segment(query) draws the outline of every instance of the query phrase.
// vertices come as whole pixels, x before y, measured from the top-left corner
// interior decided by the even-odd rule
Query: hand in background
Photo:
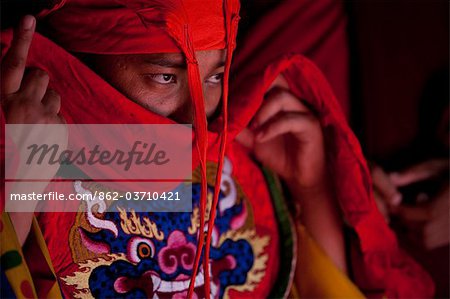
[[[397,206],[401,203],[402,199],[402,195],[397,189],[397,188],[391,179],[389,174],[384,171],[381,167],[375,164],[372,164],[371,171],[373,186],[375,200],[380,211],[388,223],[390,220],[390,211],[393,207]]]
[[[326,187],[326,161],[322,129],[319,120],[306,105],[289,91],[287,83],[281,74],[274,82],[267,92],[263,103],[250,124],[249,129],[245,130],[237,139],[252,150],[255,156],[260,162],[274,171],[289,184],[296,186],[297,192],[322,192]]]
[[[429,250],[434,249],[449,244],[449,215],[450,211],[449,202],[449,184],[447,180],[436,195],[425,202],[420,202],[415,206],[399,206],[395,212],[405,225],[411,229],[413,233],[417,234],[422,237],[422,245]],[[401,172],[390,174],[391,180],[396,187],[402,187],[417,182],[441,176],[448,174],[449,166],[449,159],[433,159],[417,164]]]
[[[416,198],[417,204],[413,206],[407,205],[402,205],[402,197],[398,190],[400,188],[418,182],[446,175],[449,169],[449,159],[432,159],[412,166],[400,172],[388,174],[382,169],[376,165],[372,167],[372,174],[376,201],[382,213],[389,222],[389,215],[395,214],[410,231],[412,236],[419,237],[420,242],[426,249],[430,250],[444,245],[449,244],[449,215],[450,211],[449,202],[449,186],[448,181],[444,183],[439,192],[432,198],[423,202],[422,198]]]
[[[30,144],[30,140],[37,140],[42,144],[58,144],[63,151],[67,146],[67,130],[64,119],[58,114],[61,106],[60,96],[55,91],[48,88],[49,76],[45,71],[38,69],[30,69],[26,71],[26,63],[36,24],[35,18],[31,16],[24,16],[21,21],[19,27],[15,30],[10,47],[1,62],[1,97],[0,102],[7,124],[27,124],[58,125],[58,134],[49,134],[45,128],[37,126],[22,127],[18,126],[11,127],[7,134],[17,147],[20,159],[15,178],[19,179],[29,179],[52,178],[57,172],[59,165],[29,165],[25,164],[26,156],[26,144]],[[20,244],[24,243],[30,230],[33,216],[32,212],[11,212],[10,216]],[[16,182],[11,189],[11,193],[20,193],[43,192],[49,182],[44,181],[36,183],[30,188],[31,184]],[[33,211],[37,203],[33,203],[32,210]],[[29,205],[26,210],[30,210]]]
[[[25,70],[28,53],[33,36],[36,23],[34,17],[28,15],[22,19],[19,28],[15,30],[11,46],[1,62],[1,104],[8,124],[62,124],[66,122],[58,115],[60,108],[60,97],[54,90],[48,89],[49,77],[45,71],[38,69],[30,69],[25,75]]]
[[[287,184],[293,201],[301,206],[301,220],[311,235],[333,261],[338,268],[346,273],[346,263],[342,227],[342,220],[339,209],[328,181],[325,148],[322,129],[319,119],[302,100],[292,94],[285,80],[280,74],[266,93],[263,103],[255,115],[250,125],[238,138],[240,142],[252,150],[255,157],[263,164],[278,174]]]

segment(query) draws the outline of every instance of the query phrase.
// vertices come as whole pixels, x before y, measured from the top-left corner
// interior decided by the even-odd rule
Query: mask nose
[[[180,268],[187,270],[192,270],[195,256],[196,252],[196,247],[194,244],[187,241],[185,235],[180,231],[173,231],[169,236],[167,243],[165,247],[161,249],[158,255],[158,261],[162,271],[169,275],[174,273]]]

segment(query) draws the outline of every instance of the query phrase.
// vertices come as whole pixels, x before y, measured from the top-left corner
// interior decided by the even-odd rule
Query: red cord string
[[[214,194],[210,210],[210,216],[208,222],[208,230],[205,245],[204,262],[203,262],[205,278],[204,288],[205,292],[205,297],[209,299],[210,295],[210,282],[209,261],[211,241],[216,215],[217,207],[221,184],[221,178],[226,146],[228,126],[228,99],[229,75],[231,66],[232,54],[234,50],[237,31],[237,27],[239,19],[238,15],[233,13],[229,7],[225,6],[227,41],[227,50],[226,59],[223,82],[222,101],[223,131],[222,129],[218,165],[216,175],[214,190]]]
[[[199,206],[200,210],[200,226],[198,232],[199,234],[196,253],[188,292],[188,298],[192,298],[193,293],[195,286],[195,281],[199,266],[201,254],[205,240],[204,236],[207,192],[206,162],[207,138],[207,122],[204,104],[202,85],[200,79],[198,64],[196,59],[188,26],[185,24],[183,42],[184,50],[187,60],[187,66],[189,86],[191,99],[193,106],[193,119],[195,134],[196,146],[199,158],[201,177],[201,193]]]
[[[210,279],[209,258],[211,241],[220,190],[221,178],[226,146],[228,119],[228,97],[229,75],[231,64],[232,54],[234,50],[237,31],[239,3],[235,0],[225,0],[224,11],[226,23],[227,41],[227,50],[224,74],[222,96],[223,126],[220,138],[220,144],[218,165],[215,182],[214,194],[210,209],[207,233],[205,237],[205,221],[207,201],[207,188],[206,157],[208,142],[207,122],[202,87],[198,65],[196,58],[191,35],[187,23],[183,27],[183,34],[182,38],[175,29],[176,28],[169,25],[167,29],[177,42],[186,56],[190,95],[193,107],[193,118],[195,138],[195,146],[198,154],[201,174],[201,192],[199,205],[200,215],[200,223],[198,231],[198,242],[187,297],[192,298],[195,287],[195,282],[200,262],[203,247],[205,244],[205,252],[203,261],[204,283],[205,298],[210,298]]]

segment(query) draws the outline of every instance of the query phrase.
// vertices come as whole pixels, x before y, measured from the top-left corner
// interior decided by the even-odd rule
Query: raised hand
[[[59,165],[26,165],[24,153],[25,144],[31,139],[50,144],[57,144],[64,150],[67,146],[67,130],[65,126],[65,120],[58,114],[61,106],[61,100],[57,92],[48,88],[49,76],[45,71],[38,69],[26,69],[26,63],[36,24],[35,18],[31,16],[24,16],[21,21],[19,27],[15,30],[10,47],[1,62],[0,72],[1,78],[0,103],[7,124],[29,124],[60,125],[57,130],[58,134],[51,134],[41,127],[26,127],[16,126],[6,132],[12,141],[16,144],[20,158],[15,177],[19,180],[23,179],[52,178],[58,170]],[[30,230],[33,214],[32,212],[11,212],[10,216],[15,228],[19,242],[23,244]],[[39,193],[44,191],[48,183],[44,181],[34,184],[32,189],[31,184],[23,183],[19,181],[11,189],[11,193],[28,193],[35,192]],[[37,203],[33,203],[33,209]],[[7,199],[10,194],[6,194]]]

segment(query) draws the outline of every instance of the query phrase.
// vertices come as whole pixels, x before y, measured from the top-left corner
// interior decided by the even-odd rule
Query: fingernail
[[[22,25],[23,29],[28,30],[32,29],[32,26],[33,28],[35,22],[35,18],[34,17],[30,15],[26,15],[22,20]]]
[[[395,206],[397,206],[401,203],[402,199],[402,194],[400,193],[396,193],[391,199],[391,204]]]

